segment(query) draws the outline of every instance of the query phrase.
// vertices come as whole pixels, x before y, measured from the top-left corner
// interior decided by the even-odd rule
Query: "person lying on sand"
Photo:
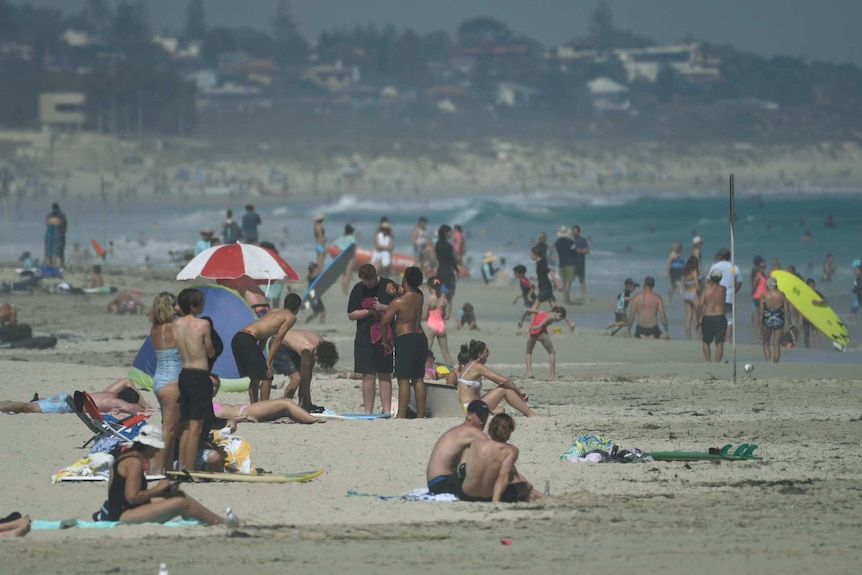
[[[465,450],[458,469],[458,498],[463,501],[506,502],[531,501],[542,497],[518,471],[515,466],[519,453],[518,448],[507,443],[515,427],[514,419],[506,414],[495,415],[489,426],[489,439],[477,439]]]
[[[4,518],[0,519],[0,537],[19,537],[24,536],[31,531],[31,521],[30,517],[26,515],[22,516],[19,512],[14,512]]]
[[[103,391],[89,394],[101,413],[125,414],[131,415],[152,410],[135,388],[131,380],[123,378],[114,382]],[[41,400],[37,393],[30,402],[0,401],[0,412],[20,414],[42,413],[47,414],[65,414],[74,412],[74,405],[71,395],[64,393],[55,393]]]
[[[277,398],[239,405],[231,404],[222,404],[213,400],[213,410],[216,417],[237,422],[246,422],[257,423],[271,421],[284,417],[289,417],[298,423],[309,424],[325,422],[320,419],[316,418],[289,398]],[[210,375],[213,385],[213,395],[216,395],[220,387],[220,382],[217,376]]]

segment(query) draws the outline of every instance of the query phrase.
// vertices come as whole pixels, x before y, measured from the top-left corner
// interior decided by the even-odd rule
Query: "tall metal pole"
[[[736,299],[735,278],[736,274],[735,257],[735,232],[734,228],[735,218],[735,201],[734,174],[730,174],[729,179],[729,210],[730,232],[731,256],[731,280],[732,314],[731,318],[734,328],[736,327]],[[732,345],[733,383],[737,383],[736,329],[732,330]]]

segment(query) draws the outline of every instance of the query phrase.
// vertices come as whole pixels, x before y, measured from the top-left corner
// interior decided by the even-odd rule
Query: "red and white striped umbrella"
[[[192,280],[197,278],[218,279],[234,279],[246,276],[252,279],[265,281],[280,280],[299,281],[299,274],[280,256],[271,250],[253,245],[236,243],[215,246],[205,250],[193,258],[177,275],[177,280]]]

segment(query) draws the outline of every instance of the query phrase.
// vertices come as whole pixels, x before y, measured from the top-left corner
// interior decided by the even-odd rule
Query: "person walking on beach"
[[[628,310],[632,294],[640,284],[636,283],[632,278],[627,278],[624,283],[624,289],[618,295],[614,321],[608,325],[605,329],[612,329],[610,335],[613,336],[621,329],[627,326],[627,322]]]
[[[424,297],[420,287],[424,279],[419,267],[411,266],[405,270],[402,282],[403,294],[392,301],[380,321],[384,353],[391,353],[389,326],[394,320],[395,375],[398,380],[398,408],[397,417],[403,419],[407,417],[407,410],[411,395],[410,388],[414,387],[417,411],[417,418],[425,418],[426,392],[424,380],[426,362],[428,354],[428,341],[421,325]]]
[[[437,339],[445,364],[451,366],[452,364],[451,357],[448,346],[448,339],[445,322],[449,319],[450,313],[449,303],[441,291],[441,283],[438,278],[434,277],[428,280],[429,296],[425,301],[423,315],[426,322],[426,328],[425,333],[427,338],[429,349],[433,348],[434,340]]]
[[[722,275],[721,270],[715,269],[709,273],[707,284],[704,288],[697,302],[696,308],[697,326],[702,335],[702,347],[706,362],[711,362],[711,344],[715,342],[715,363],[721,363],[723,356],[723,348],[727,327],[727,319],[725,313],[726,289],[721,283]]]
[[[802,318],[803,334],[804,348],[809,349],[810,340],[813,335],[814,345],[816,350],[820,350],[820,343],[819,332],[810,321],[803,316]],[[828,302],[821,292],[818,291],[815,286],[815,280],[812,278],[807,278],[806,283],[817,295],[819,299],[812,300],[812,305],[819,307],[824,307],[828,306]]]
[[[457,426],[450,429],[439,438],[433,447],[426,470],[426,479],[429,492],[436,494],[447,493],[456,494],[459,485],[457,469],[463,454],[476,440],[484,440],[488,438],[484,431],[485,425],[490,415],[490,410],[487,404],[481,400],[474,400],[467,404],[465,421]]]
[[[178,377],[181,434],[179,448],[179,469],[194,470],[198,447],[205,423],[215,418],[212,407],[213,386],[210,377],[210,359],[217,356],[212,337],[212,327],[209,321],[195,317],[204,311],[204,294],[197,289],[188,288],[181,291],[177,298],[177,303],[183,315],[173,321],[172,328],[175,344],[180,354],[183,366]]]
[[[462,501],[487,502],[507,502],[530,501],[542,497],[518,471],[515,465],[519,455],[518,448],[508,443],[515,426],[514,418],[506,414],[499,414],[492,419],[488,431],[489,439],[476,439],[465,451],[458,469],[459,479],[458,498]]]
[[[438,228],[438,240],[435,246],[435,255],[437,262],[437,277],[441,283],[441,290],[448,301],[450,308],[451,308],[456,287],[456,280],[460,271],[459,266],[459,261],[453,248],[449,241],[452,234],[452,228],[448,225],[443,224]]]
[[[355,229],[351,224],[345,224],[343,235],[333,241],[333,245],[341,252],[348,248],[352,245],[356,245],[356,239],[354,235]],[[347,264],[341,279],[341,284],[344,295],[348,295],[349,289],[350,279],[355,268],[356,260],[355,256]]]
[[[754,257],[751,273],[751,287],[752,309],[751,320],[754,333],[759,332],[759,318],[758,313],[760,300],[767,290],[766,284],[767,282],[766,271],[767,265],[764,259],[760,255]]]
[[[548,326],[559,321],[567,320],[565,307],[556,306],[549,312],[541,312],[529,309],[524,311],[518,325],[519,329],[528,315],[535,315],[529,328],[529,335],[526,346],[526,378],[533,378],[532,365],[532,353],[537,341],[541,343],[548,353],[550,368],[550,379],[556,379],[555,364],[556,355],[554,346],[548,333]],[[570,324],[570,329],[574,330],[574,324]]]
[[[64,263],[64,255],[66,231],[68,226],[66,216],[60,209],[59,204],[53,203],[51,212],[46,217],[45,221],[46,227],[44,239],[45,247],[44,259],[47,265],[54,267],[63,267]]]
[[[727,289],[726,298],[725,313],[728,319],[728,323],[726,337],[726,341],[731,341],[733,330],[733,309],[732,304],[733,292],[739,292],[742,286],[742,276],[737,267],[730,262],[731,254],[729,249],[723,247],[716,253],[716,261],[710,268],[708,275],[715,269],[722,271],[721,283]]]
[[[571,229],[567,226],[563,225],[558,230],[555,245],[558,257],[559,275],[562,282],[562,298],[565,303],[572,303],[570,299],[570,291],[575,278],[576,272],[575,241],[571,238],[572,234]]]
[[[250,377],[249,398],[251,403],[270,398],[273,375],[272,364],[286,334],[296,323],[296,316],[301,306],[301,297],[293,292],[284,297],[284,309],[273,309],[258,319],[239,330],[232,338],[231,346],[240,377]],[[272,337],[267,356],[263,356],[263,348]]]
[[[684,326],[687,340],[692,340],[692,325],[696,323],[697,313],[695,308],[701,291],[700,281],[698,276],[699,270],[699,262],[694,256],[690,256],[686,262],[682,272],[683,298],[685,313]]]
[[[854,269],[854,280],[850,290],[856,296],[851,305],[850,318],[854,323],[857,321],[857,316],[859,309],[862,309],[862,265],[857,265]]]
[[[325,231],[323,227],[323,222],[325,218],[325,214],[319,211],[314,214],[313,232],[315,243],[316,261],[318,270],[323,271],[326,255],[326,243],[327,243]]]
[[[431,255],[429,250],[430,242],[427,226],[428,220],[424,216],[419,218],[412,232],[412,240],[414,256],[417,265],[424,273],[428,273],[430,269],[431,259]]]
[[[557,304],[554,295],[554,285],[557,281],[556,276],[544,256],[545,251],[541,246],[537,245],[531,249],[531,258],[536,262],[536,279],[538,287],[538,291],[536,299],[531,308],[533,310],[538,310],[542,303],[547,303],[552,308]]]
[[[654,293],[655,281],[654,276],[645,276],[643,284],[643,291],[631,300],[627,329],[627,335],[631,337],[631,326],[636,323],[636,329],[634,337],[639,338],[645,337],[659,339],[669,339],[669,330],[667,316],[662,298]],[[664,328],[664,334],[658,326],[659,314]]]
[[[380,277],[372,264],[364,264],[358,270],[359,282],[352,287],[348,302],[348,319],[356,322],[356,332],[354,340],[354,372],[362,375],[362,390],[365,413],[372,414],[374,406],[376,391],[375,380],[379,381],[380,398],[383,412],[388,413],[391,408],[392,390],[391,380],[393,368],[393,358],[391,353],[387,354],[384,349],[379,318],[385,312],[397,293],[396,284],[390,279]]]
[[[394,239],[392,233],[391,227],[387,219],[383,219],[375,233],[374,246],[374,250],[372,253],[371,264],[375,266],[383,276],[388,276],[391,270],[392,260],[392,255],[394,247]]]
[[[698,263],[697,274],[699,283],[703,277],[702,258],[702,253],[703,241],[700,235],[695,235],[692,240],[692,247],[690,253],[690,257],[695,257]]]
[[[672,299],[673,295],[677,290],[683,296],[682,274],[686,261],[681,254],[683,244],[679,241],[673,241],[670,252],[666,261],[665,272],[665,277],[669,280],[670,284],[668,295],[668,304]]]
[[[574,254],[575,274],[579,281],[582,301],[586,302],[587,298],[587,294],[585,278],[586,268],[586,257],[590,252],[590,247],[588,241],[581,236],[581,229],[579,225],[572,226],[572,233],[574,244]]]
[[[785,296],[778,288],[778,281],[771,277],[767,281],[767,291],[760,300],[759,309],[759,315],[761,319],[761,336],[764,355],[767,362],[772,361],[777,364],[780,360],[781,344],[784,333],[784,328],[787,320],[790,316],[790,308]]]
[[[250,244],[257,245],[259,240],[258,230],[258,226],[262,223],[259,215],[252,204],[245,205],[245,213],[242,218],[242,233],[244,242]]]

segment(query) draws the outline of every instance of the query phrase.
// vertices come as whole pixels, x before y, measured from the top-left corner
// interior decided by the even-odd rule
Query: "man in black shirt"
[[[456,282],[459,272],[459,264],[452,246],[448,241],[452,233],[452,228],[448,225],[441,225],[438,230],[438,240],[435,246],[435,253],[438,265],[436,277],[441,281],[441,290],[451,307],[455,291]]]
[[[576,274],[574,249],[575,243],[571,236],[572,234],[571,230],[568,226],[562,225],[557,233],[558,238],[555,243],[555,247],[558,255],[559,275],[563,285],[562,294],[562,298],[565,303],[571,303],[570,298],[570,291]]]
[[[393,369],[393,356],[384,349],[379,321],[388,308],[389,303],[397,296],[397,286],[391,279],[378,277],[376,268],[370,264],[364,264],[359,268],[358,273],[360,281],[354,285],[349,297],[348,308],[348,319],[358,322],[354,343],[354,372],[362,374],[362,388],[365,413],[370,415],[373,411],[376,393],[375,378],[379,380],[380,394],[383,413],[389,413],[391,408],[392,390],[391,378]]]

